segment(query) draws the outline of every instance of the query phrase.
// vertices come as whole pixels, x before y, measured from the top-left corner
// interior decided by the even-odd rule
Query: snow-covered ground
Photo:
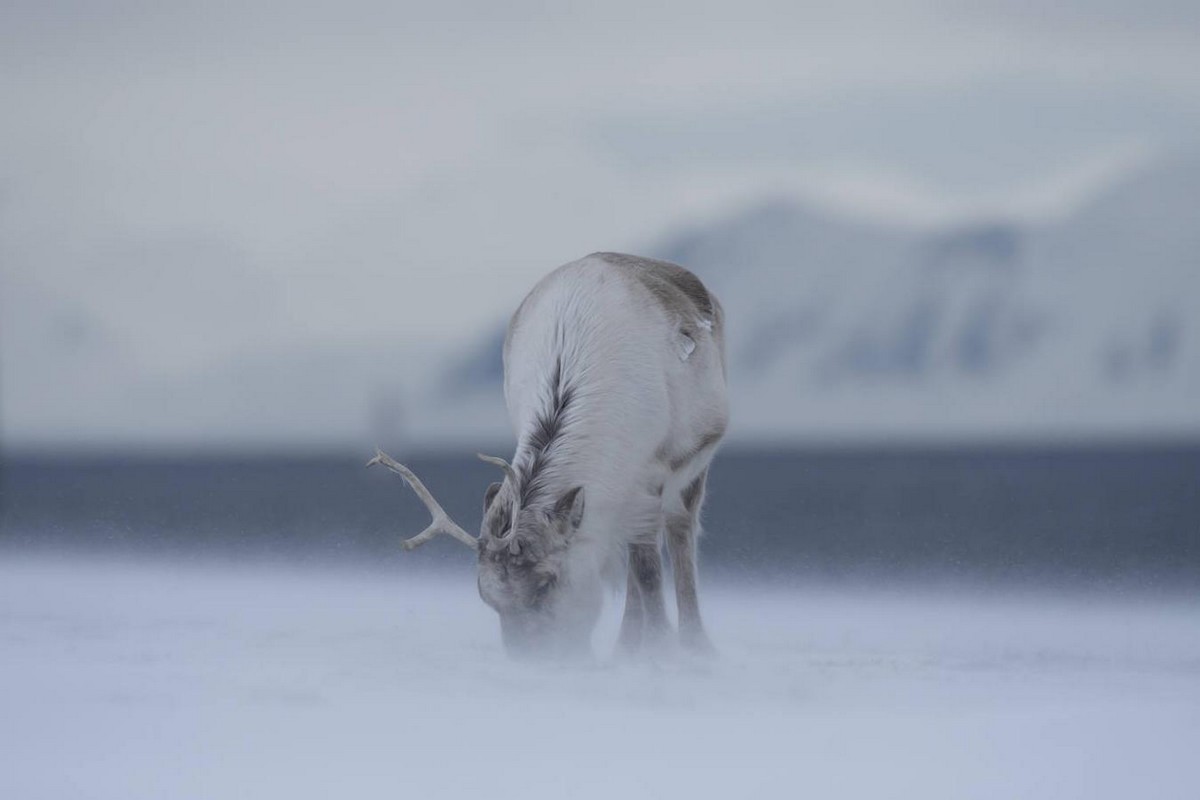
[[[615,613],[605,616],[593,665],[541,667],[510,663],[500,652],[497,627],[464,574],[460,579],[268,569],[32,560],[6,554],[0,568],[0,798],[407,798],[606,797],[1200,798],[1200,603],[1179,601],[1070,599],[1028,594],[1012,597],[707,587],[709,626],[723,654],[713,662],[616,663],[606,656],[616,628]]]

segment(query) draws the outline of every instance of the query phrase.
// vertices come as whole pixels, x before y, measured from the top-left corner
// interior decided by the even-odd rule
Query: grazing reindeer
[[[602,602],[603,575],[627,562],[627,594],[619,642],[625,650],[662,643],[669,629],[663,595],[661,548],[664,532],[673,567],[681,643],[694,650],[710,649],[700,616],[696,578],[696,545],[708,467],[727,424],[722,309],[696,276],[674,264],[620,254],[597,253],[554,270],[534,287],[511,318],[503,349],[505,398],[518,443],[511,464],[499,458],[480,456],[504,470],[504,480],[487,488],[480,536],[475,538],[456,525],[413,473],[381,452],[372,460],[401,475],[429,508],[434,521],[426,530],[402,544],[409,550],[444,532],[478,551],[478,593],[499,614],[504,645],[512,653],[586,648]]]

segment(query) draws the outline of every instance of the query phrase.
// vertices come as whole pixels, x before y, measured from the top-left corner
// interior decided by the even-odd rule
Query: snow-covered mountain
[[[787,200],[771,200],[664,238],[641,252],[691,267],[719,295],[727,312],[734,437],[746,441],[859,441],[1100,437],[1200,438],[1200,158],[1178,158],[1132,175],[1065,219],[1035,225],[995,220],[944,230],[924,231],[844,217]],[[40,281],[35,271],[0,270],[0,434],[7,446],[368,447],[375,443],[490,447],[510,437],[501,389],[500,322],[466,348],[433,338],[310,335],[240,342],[226,357],[204,362],[144,364],[128,331],[75,296]],[[176,337],[166,302],[161,335]]]
[[[1113,187],[1068,218],[1036,226],[993,220],[942,231],[917,231],[839,217],[792,202],[775,200],[666,238],[645,254],[681,263],[696,272],[719,295],[727,311],[735,435],[744,439],[832,439],[1197,436],[1200,432],[1200,158],[1180,158],[1158,164]],[[499,334],[494,332],[444,374],[437,413],[449,417],[468,408],[501,425],[487,408],[499,404]]]

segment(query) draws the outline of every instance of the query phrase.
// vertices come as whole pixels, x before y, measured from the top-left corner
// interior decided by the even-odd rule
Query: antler
[[[411,550],[429,541],[439,534],[447,534],[458,540],[473,550],[477,550],[479,545],[477,538],[469,534],[454,522],[416,475],[409,469],[378,449],[375,456],[365,466],[370,467],[378,464],[401,476],[423,502],[431,514],[432,522],[425,530],[415,536],[402,541],[401,546],[406,550]]]
[[[520,495],[518,491],[515,495],[512,509],[510,513],[510,529],[508,533],[500,536],[489,536],[486,541],[488,551],[497,551],[506,547],[512,555],[520,554],[520,542],[516,537],[516,522],[518,518],[520,507]],[[518,484],[516,472],[510,464],[501,458],[478,453],[477,457],[482,461],[501,467],[515,492]]]
[[[502,458],[488,455],[481,453],[477,453],[477,458],[482,461],[501,468],[514,487],[516,486],[517,478],[515,471],[511,465]]]

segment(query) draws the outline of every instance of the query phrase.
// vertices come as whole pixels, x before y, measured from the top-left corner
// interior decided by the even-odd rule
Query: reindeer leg
[[[637,651],[641,644],[643,630],[644,616],[642,598],[637,579],[633,567],[632,552],[630,548],[625,607],[617,644],[618,649],[626,653],[632,653]]]
[[[700,653],[712,653],[714,649],[704,629],[699,609],[696,559],[699,528],[699,511],[702,503],[707,474],[707,468],[682,492],[683,512],[668,515],[666,522],[668,548],[672,564],[678,612],[680,641],[685,648]]]
[[[667,618],[663,594],[662,559],[658,540],[656,535],[653,541],[636,543],[629,545],[630,563],[630,570],[637,584],[641,598],[643,615],[643,643],[659,648],[665,642],[670,626]]]

